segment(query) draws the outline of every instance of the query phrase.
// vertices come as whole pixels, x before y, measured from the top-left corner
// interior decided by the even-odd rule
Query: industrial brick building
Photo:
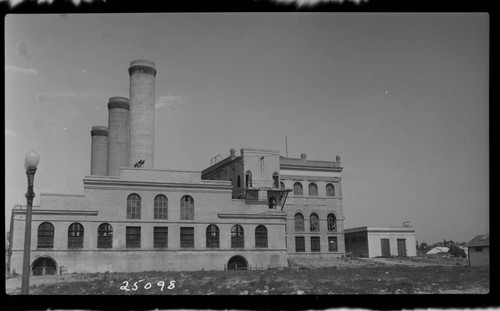
[[[129,97],[110,97],[108,105],[108,125],[91,127],[91,160],[90,175],[83,178],[83,195],[40,193],[40,206],[33,206],[31,257],[32,273],[36,275],[69,272],[117,272],[195,270],[252,269],[287,266],[290,257],[338,257],[345,254],[341,178],[342,169],[339,155],[332,161],[309,161],[305,153],[298,159],[279,156],[279,151],[242,148],[238,156],[232,148],[229,157],[215,161],[203,171],[163,170],[154,167],[155,65],[152,61],[136,60],[129,66],[130,84]],[[9,239],[8,264],[10,272],[22,270],[25,206],[17,205],[12,211]]]

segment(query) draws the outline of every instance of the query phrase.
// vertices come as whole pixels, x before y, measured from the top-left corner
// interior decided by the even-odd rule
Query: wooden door
[[[382,237],[381,242],[382,257],[390,257],[390,240]]]
[[[397,239],[397,242],[398,256],[402,256],[405,257],[407,256],[406,251],[406,243],[405,239]]]

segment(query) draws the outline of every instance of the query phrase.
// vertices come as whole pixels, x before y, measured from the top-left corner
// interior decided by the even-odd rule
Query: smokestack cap
[[[128,98],[124,97],[111,97],[110,99],[109,97],[108,108],[108,109],[119,108],[130,110],[130,102]]]
[[[301,158],[302,160],[306,160],[307,158],[307,157],[306,153],[301,153]]]
[[[95,135],[102,136],[108,136],[108,127],[104,126],[93,126],[91,132],[91,136],[97,136]]]
[[[150,74],[154,76],[156,76],[157,71],[156,71],[154,62],[147,60],[135,60],[130,63],[130,66],[128,70],[130,75],[134,73],[141,73]]]

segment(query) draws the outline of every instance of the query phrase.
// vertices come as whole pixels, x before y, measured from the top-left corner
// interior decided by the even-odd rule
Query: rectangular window
[[[338,248],[337,237],[328,237],[328,241],[329,249],[330,252],[337,252],[338,250]]]
[[[297,236],[296,238],[295,236],[295,244],[296,252],[305,252],[305,238],[301,236]]]
[[[154,227],[154,248],[167,248],[168,246],[168,227]]]
[[[311,252],[320,252],[320,237],[311,237]]]
[[[180,247],[183,248],[194,248],[194,227],[181,227],[180,243]]]
[[[483,248],[484,247],[474,247],[474,250],[477,252],[482,252]]]
[[[141,246],[141,227],[126,227],[126,247],[129,248],[140,248]]]

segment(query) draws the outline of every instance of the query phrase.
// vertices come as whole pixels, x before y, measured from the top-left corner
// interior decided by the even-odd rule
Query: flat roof
[[[359,227],[346,229],[345,228],[344,233],[365,232],[415,232],[415,228],[411,227],[405,227],[401,226],[397,227],[381,227],[369,226],[365,226],[363,227]]]

